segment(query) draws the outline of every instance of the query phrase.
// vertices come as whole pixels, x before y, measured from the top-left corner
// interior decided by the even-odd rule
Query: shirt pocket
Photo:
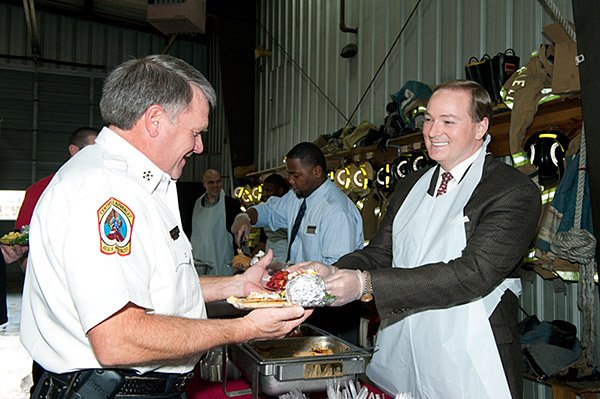
[[[310,250],[310,253],[319,252],[320,242],[319,237],[315,229],[315,225],[304,225],[295,240],[301,239],[303,251],[305,253]],[[314,258],[309,260],[315,260]]]
[[[169,239],[168,244],[167,244],[173,260],[174,270],[178,271],[181,266],[193,267],[192,255],[192,251],[191,246],[187,240],[183,236],[179,236],[176,240]]]

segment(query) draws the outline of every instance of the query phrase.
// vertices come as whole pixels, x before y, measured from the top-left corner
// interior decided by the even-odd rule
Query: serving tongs
[[[251,255],[251,251],[250,251],[247,239],[242,239],[239,246],[244,255],[249,256],[247,257],[252,257]]]

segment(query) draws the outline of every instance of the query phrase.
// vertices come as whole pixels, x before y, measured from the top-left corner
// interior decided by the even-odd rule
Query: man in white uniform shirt
[[[203,182],[206,192],[195,202],[192,218],[192,227],[190,239],[193,249],[194,258],[210,265],[207,275],[225,276],[233,274],[233,269],[226,265],[232,261],[234,254],[234,238],[230,231],[235,216],[241,212],[240,203],[237,199],[226,196],[222,188],[221,174],[215,169],[208,169],[203,175]]]
[[[207,129],[209,107],[215,103],[215,93],[206,79],[195,69],[179,59],[163,54],[128,61],[117,67],[106,79],[100,104],[101,113],[108,126],[101,131],[94,146],[87,147],[72,158],[60,169],[38,202],[30,227],[30,252],[23,294],[21,339],[31,356],[46,370],[33,396],[37,398],[121,398],[134,393],[139,398],[183,398],[185,385],[195,364],[209,348],[253,339],[282,337],[309,315],[301,307],[256,310],[241,318],[224,320],[206,320],[205,302],[221,300],[231,295],[244,296],[264,288],[260,283],[270,256],[241,275],[198,279],[193,263],[191,245],[182,230],[175,185],[189,156],[203,151],[202,132]]]

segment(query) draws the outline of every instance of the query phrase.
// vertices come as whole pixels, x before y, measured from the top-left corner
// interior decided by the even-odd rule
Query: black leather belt
[[[121,387],[116,396],[123,395],[141,395],[158,394],[174,392],[183,392],[187,384],[192,378],[195,373],[191,372],[186,374],[151,373],[147,375],[133,375],[125,374],[125,378]]]
[[[122,397],[134,397],[139,396],[146,397],[159,396],[184,392],[187,384],[192,378],[194,374],[193,371],[186,374],[164,373],[153,372],[142,375],[138,375],[135,371],[129,370],[114,370],[123,376],[123,381],[116,395],[117,398]],[[78,385],[86,383],[81,381],[81,377],[91,370],[82,370],[75,372],[57,374],[46,371],[38,384],[42,384],[37,391],[42,393],[35,397],[40,397],[45,398],[50,391],[54,390],[59,393],[73,390],[77,391]],[[101,385],[102,376],[96,379],[96,386]],[[104,374],[99,371],[93,373],[98,377]]]

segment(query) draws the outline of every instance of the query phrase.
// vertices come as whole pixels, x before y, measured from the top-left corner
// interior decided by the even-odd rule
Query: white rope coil
[[[589,264],[593,261],[596,244],[596,239],[589,231],[573,228],[566,232],[558,232],[553,240],[551,247],[551,251],[559,257],[575,263],[584,264]]]

